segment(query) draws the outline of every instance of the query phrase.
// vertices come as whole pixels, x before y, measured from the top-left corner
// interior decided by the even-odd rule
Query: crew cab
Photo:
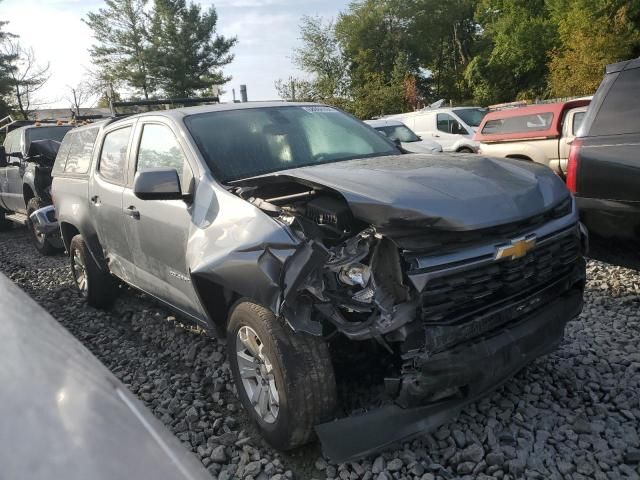
[[[568,155],[571,143],[575,137],[585,116],[590,99],[581,99],[566,102],[534,105],[491,112],[485,116],[474,138],[480,145],[480,152],[484,155],[532,161],[546,165],[563,178],[566,176]]]
[[[57,231],[47,233],[41,229],[36,229],[30,217],[35,211],[51,205],[50,187],[51,183],[51,171],[60,142],[73,126],[54,123],[26,122],[17,121],[8,126],[18,127],[7,131],[4,143],[0,150],[0,228],[9,228],[13,223],[28,226],[32,234],[33,243],[39,252],[46,255],[53,254],[61,248],[62,244]],[[55,212],[53,208],[41,212],[51,223],[55,223]],[[28,125],[20,126],[22,122]]]
[[[607,66],[603,80],[596,93],[577,136],[571,145],[568,164],[567,185],[575,195],[582,219],[594,240],[592,256],[609,262],[640,269],[640,159],[638,152],[640,145],[640,99],[638,93],[640,86],[640,58]]]
[[[565,324],[581,312],[585,279],[584,238],[572,196],[557,175],[537,164],[481,157],[402,153],[394,143],[361,122],[335,108],[317,103],[262,103],[211,105],[147,113],[79,128],[69,133],[62,143],[85,142],[75,168],[55,164],[53,193],[74,281],[91,306],[108,307],[118,294],[118,279],[153,296],[211,332],[226,337],[228,357],[240,401],[265,438],[278,449],[290,449],[313,439],[314,426],[327,454],[337,461],[358,457],[437,425],[456,414],[460,405],[486,394],[534,359],[554,349],[562,339]],[[370,361],[383,359],[388,372],[380,386],[386,393],[384,406],[362,415],[337,418],[334,359],[357,350]]]

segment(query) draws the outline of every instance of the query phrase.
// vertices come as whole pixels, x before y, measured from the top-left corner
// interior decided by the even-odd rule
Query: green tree
[[[183,0],[155,0],[150,30],[151,47],[149,51],[152,59],[151,67],[154,80],[164,93],[171,97],[186,97],[206,91],[214,85],[221,85],[229,81],[230,77],[224,76],[221,68],[231,62],[235,56],[229,51],[237,43],[237,38],[227,38],[216,33],[218,17],[214,6],[203,12],[200,6],[193,3],[188,4]]]
[[[111,81],[121,81],[129,88],[141,93],[147,99],[156,91],[156,85],[151,75],[151,66],[152,58],[149,53],[148,29],[149,23],[145,9],[147,5],[147,0],[105,0],[106,7],[94,12],[89,13],[84,21],[93,31],[95,43],[89,50],[99,78],[106,82]]]
[[[475,20],[483,27],[478,40],[478,51],[465,70],[465,78],[473,94],[475,100],[481,103],[495,103],[524,98],[544,97],[547,93],[548,53],[557,44],[557,30],[544,0],[532,0],[525,2],[518,0],[482,0],[477,7]]]
[[[304,16],[301,20],[300,30],[302,46],[294,50],[293,59],[294,64],[312,77],[310,90],[317,100],[325,101],[348,97],[349,79],[347,75],[347,64],[339,43],[335,35],[335,27],[332,21],[325,22],[321,17]]]
[[[631,1],[607,0],[575,0],[571,2],[555,1],[554,13],[558,23],[560,46],[551,52],[549,64],[550,73],[549,84],[551,93],[556,96],[567,96],[588,95],[594,93],[602,79],[604,68],[607,64],[628,59],[637,56],[640,52],[640,4],[637,0]]]
[[[15,37],[11,33],[4,31],[4,26],[9,22],[0,21],[0,118],[6,117],[10,110],[10,106],[6,96],[12,91],[12,76],[16,69],[15,65],[16,55],[11,53],[7,53],[7,48],[11,39]]]

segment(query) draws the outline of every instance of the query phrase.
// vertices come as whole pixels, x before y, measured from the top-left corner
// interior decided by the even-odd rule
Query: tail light
[[[569,190],[573,193],[577,193],[577,177],[579,165],[579,155],[582,144],[582,140],[576,137],[571,144],[570,153],[569,151],[567,170],[566,180],[566,184]]]

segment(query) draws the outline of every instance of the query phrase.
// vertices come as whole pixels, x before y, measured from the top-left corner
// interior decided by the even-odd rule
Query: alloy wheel
[[[238,331],[236,339],[236,353],[240,376],[242,380],[242,385],[255,410],[262,420],[267,423],[274,423],[277,419],[279,411],[279,396],[271,362],[264,352],[264,345],[255,331],[251,327],[243,326]]]

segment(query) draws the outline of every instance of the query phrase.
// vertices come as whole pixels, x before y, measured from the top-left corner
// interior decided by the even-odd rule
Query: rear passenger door
[[[201,318],[199,302],[192,284],[186,261],[186,254],[191,222],[191,205],[183,200],[141,200],[133,194],[133,179],[138,171],[153,168],[174,168],[178,173],[183,193],[188,191],[194,177],[183,146],[169,124],[165,123],[162,118],[146,119],[139,121],[136,131],[130,175],[131,180],[124,190],[123,205],[125,212],[136,212],[131,216],[127,217],[125,222],[132,253],[136,261],[137,286],[142,289],[188,314]]]
[[[133,260],[131,250],[128,243],[126,228],[126,217],[123,211],[123,191],[128,180],[127,161],[135,122],[121,123],[119,122],[106,130],[102,138],[95,174],[91,178],[89,192],[90,210],[94,218],[99,239],[109,264],[110,270],[116,275],[128,282],[132,282]]]

